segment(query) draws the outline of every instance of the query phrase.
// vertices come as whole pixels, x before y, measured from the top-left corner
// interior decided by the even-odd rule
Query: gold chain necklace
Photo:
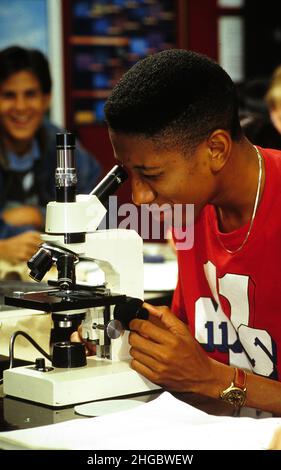
[[[259,172],[257,189],[254,206],[252,215],[249,228],[245,237],[241,245],[236,249],[235,250],[231,250],[225,247],[225,246],[218,235],[218,239],[221,245],[228,253],[233,254],[234,254],[242,250],[248,239],[251,232],[254,221],[256,214],[257,209],[260,195],[261,184],[262,178],[262,157],[257,147],[255,145],[254,147],[255,149],[257,154],[259,165]]]

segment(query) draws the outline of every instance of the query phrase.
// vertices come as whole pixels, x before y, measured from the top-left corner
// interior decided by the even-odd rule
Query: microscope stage
[[[49,312],[57,312],[102,306],[113,305],[120,303],[124,303],[126,299],[126,296],[117,294],[107,295],[103,293],[93,292],[88,290],[84,291],[80,290],[65,294],[66,293],[57,289],[53,289],[44,291],[20,293],[15,295],[5,296],[4,300],[6,305],[31,309],[34,309]]]

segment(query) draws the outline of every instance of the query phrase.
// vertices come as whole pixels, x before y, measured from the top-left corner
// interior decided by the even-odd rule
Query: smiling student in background
[[[40,51],[14,46],[0,50],[0,209],[0,258],[13,264],[28,260],[41,242],[40,233],[44,226],[44,211],[47,203],[54,198],[55,192],[56,144],[56,133],[63,131],[47,120],[46,115],[50,107],[52,82],[47,58]],[[101,168],[97,160],[77,143],[76,148],[76,163],[78,175],[77,192],[82,193],[88,193],[95,185],[101,172]]]

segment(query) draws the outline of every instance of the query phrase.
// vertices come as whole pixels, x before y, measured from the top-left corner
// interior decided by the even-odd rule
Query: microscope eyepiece
[[[75,135],[66,131],[65,133],[57,133],[56,137],[57,161],[57,166],[55,175],[56,191],[56,202],[76,202],[76,189],[77,179],[74,154],[75,148]]]
[[[64,132],[66,133],[57,133],[56,136],[56,147],[59,148],[75,148],[75,136],[74,134],[69,132]]]
[[[90,194],[94,195],[103,203],[107,201],[108,197],[116,191],[119,187],[128,178],[128,174],[123,167],[119,165],[115,165],[107,174],[98,185],[94,188]]]

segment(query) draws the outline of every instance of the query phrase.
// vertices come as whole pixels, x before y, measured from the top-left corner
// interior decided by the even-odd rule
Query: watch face
[[[244,403],[246,398],[246,394],[244,390],[237,388],[233,387],[232,389],[222,394],[221,398],[225,401],[236,407],[242,407]]]

